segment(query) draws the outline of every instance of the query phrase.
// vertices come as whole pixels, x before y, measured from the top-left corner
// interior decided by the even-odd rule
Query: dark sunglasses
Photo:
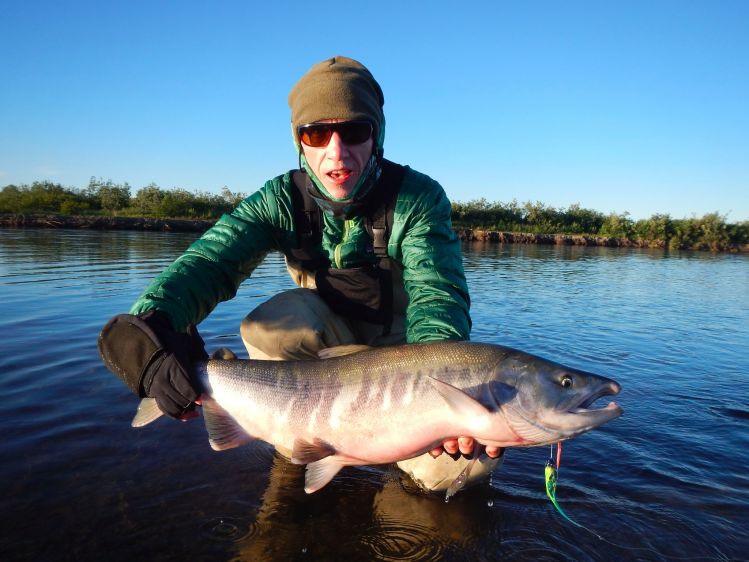
[[[350,145],[354,145],[361,144],[370,139],[373,131],[373,127],[371,123],[367,121],[347,121],[336,123],[315,123],[303,125],[298,128],[298,135],[302,143],[311,147],[318,148],[327,146],[334,132],[338,133],[343,143]]]

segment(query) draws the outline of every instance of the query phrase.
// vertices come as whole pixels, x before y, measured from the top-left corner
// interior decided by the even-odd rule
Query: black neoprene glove
[[[98,339],[98,348],[103,361],[107,368],[123,380],[133,392],[142,397],[154,397],[162,412],[176,418],[195,408],[194,401],[199,397],[198,384],[193,377],[193,363],[208,360],[203,341],[194,325],[189,326],[186,333],[175,333],[167,316],[157,311],[149,311],[139,315],[121,314],[114,317],[105,325]]]

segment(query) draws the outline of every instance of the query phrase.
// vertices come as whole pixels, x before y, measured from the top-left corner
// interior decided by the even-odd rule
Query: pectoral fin
[[[477,432],[485,430],[490,421],[491,411],[475,399],[470,396],[463,391],[451,385],[438,380],[432,377],[427,377],[435,389],[444,399],[452,411],[459,417],[466,428],[470,431],[469,435],[473,436]]]
[[[135,415],[131,423],[131,427],[142,427],[154,421],[163,415],[154,398],[144,398],[139,404]]]
[[[219,451],[238,447],[248,443],[253,440],[231,415],[214,400],[205,396],[202,400],[202,407],[205,424],[209,437],[209,443],[214,450]]]
[[[327,457],[327,458],[308,464],[306,468],[305,485],[305,491],[308,495],[321,489],[331,481],[344,465],[334,457]]]
[[[428,377],[437,392],[442,396],[453,411],[457,414],[468,417],[477,417],[481,418],[491,413],[485,406],[461,390],[449,384],[438,380],[432,377]]]

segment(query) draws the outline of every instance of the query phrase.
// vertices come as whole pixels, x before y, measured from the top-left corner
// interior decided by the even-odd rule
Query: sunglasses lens
[[[316,148],[327,146],[334,132],[338,132],[343,142],[350,145],[362,144],[371,138],[373,128],[370,122],[364,121],[351,121],[340,123],[326,123],[306,125],[299,127],[298,132],[301,142],[308,146]]]
[[[327,145],[333,133],[332,129],[326,125],[307,125],[299,128],[299,136],[302,143],[311,147],[322,147]]]
[[[351,122],[341,123],[338,129],[340,135],[343,142],[351,145],[364,143],[369,139],[372,133],[372,126],[369,122],[361,121]]]

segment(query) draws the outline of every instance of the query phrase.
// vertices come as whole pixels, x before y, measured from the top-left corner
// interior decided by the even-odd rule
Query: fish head
[[[616,381],[599,375],[567,367],[537,357],[524,355],[513,360],[512,375],[508,380],[505,364],[504,381],[496,383],[492,387],[501,415],[519,438],[519,445],[530,446],[547,444],[574,437],[597,427],[621,415],[624,411],[613,401],[602,407],[595,407],[594,403],[601,397],[618,394],[622,388]]]

